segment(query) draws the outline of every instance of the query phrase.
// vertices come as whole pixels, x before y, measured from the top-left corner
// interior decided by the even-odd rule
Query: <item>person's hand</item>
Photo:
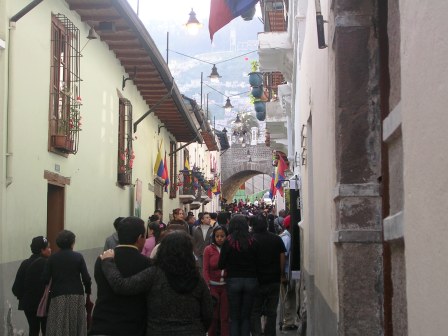
[[[111,249],[104,251],[100,256],[101,260],[103,260],[109,258],[114,258],[114,250],[112,249]]]

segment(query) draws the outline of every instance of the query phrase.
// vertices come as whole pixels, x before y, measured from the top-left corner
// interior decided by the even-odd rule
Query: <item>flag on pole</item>
[[[285,172],[287,168],[287,165],[283,158],[283,157],[280,153],[277,167],[276,172],[275,184],[276,188],[280,190],[282,187],[282,183],[285,179]]]
[[[275,196],[276,190],[275,184],[274,180],[275,180],[274,176],[277,174],[273,173],[271,178],[271,182],[269,194],[269,198],[271,199]]]
[[[168,187],[170,183],[168,171],[167,166],[168,166],[167,163],[166,154],[165,152],[165,156],[163,164],[164,166],[163,176],[162,177],[165,181],[165,192],[168,192]]]
[[[209,23],[209,27],[210,39],[212,40],[215,33],[235,18],[246,12],[250,9],[255,6],[258,0],[211,0],[210,11]]]
[[[163,176],[164,168],[163,159],[162,161],[161,151],[162,141],[159,146],[159,147],[155,163],[154,168],[154,174],[162,178]]]

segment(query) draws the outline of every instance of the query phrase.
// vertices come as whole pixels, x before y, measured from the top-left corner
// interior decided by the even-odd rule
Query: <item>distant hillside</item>
[[[239,17],[215,34],[213,44],[209,40],[208,23],[202,28],[196,36],[190,36],[181,25],[171,23],[167,20],[144,23],[158,47],[161,54],[166,58],[167,40],[167,30],[169,34],[169,62],[169,67],[181,92],[187,96],[195,99],[200,104],[201,71],[203,74],[203,109],[206,110],[206,95],[208,94],[209,119],[213,122],[214,117],[217,123],[216,128],[221,129],[235,118],[237,111],[253,110],[253,106],[249,104],[248,92],[250,88],[247,75],[250,71],[250,60],[258,60],[257,45],[257,33],[263,30],[262,25],[258,17],[251,21],[244,21]],[[219,73],[222,77],[219,83],[211,83],[207,76],[210,74],[213,62],[217,67]],[[226,96],[230,96],[231,103],[235,108],[228,116],[222,107],[225,103]],[[188,57],[176,54],[176,52],[196,58],[207,62],[201,62]],[[241,56],[251,51],[255,52]],[[215,91],[216,90],[224,94],[223,95]]]

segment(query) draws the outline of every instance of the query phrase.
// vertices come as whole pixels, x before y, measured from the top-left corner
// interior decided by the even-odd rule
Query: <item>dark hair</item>
[[[218,220],[217,219],[218,214],[216,212],[212,212],[211,214],[210,212],[210,218],[214,220]]]
[[[159,242],[160,236],[162,231],[160,227],[160,224],[156,222],[152,222],[148,224],[148,230],[152,230],[155,238],[156,244]]]
[[[121,221],[122,219],[123,221],[124,217],[118,217],[114,220],[113,225],[116,230],[118,230],[118,225]]]
[[[196,267],[196,264],[193,253],[193,245],[192,240],[187,233],[180,231],[175,231],[165,236],[161,242],[157,252],[157,256],[155,260],[155,265],[157,266],[164,272],[169,284],[173,290],[180,294],[192,292],[199,280],[200,276],[199,272]]]
[[[71,249],[73,244],[75,243],[75,241],[76,237],[74,233],[68,230],[61,230],[56,238],[56,245],[61,249]]]
[[[160,218],[159,216],[154,214],[155,215],[151,215],[148,220],[149,223],[154,222],[161,219]]]
[[[228,231],[225,226],[217,225],[213,228],[213,230],[211,236],[211,242],[214,244],[216,244],[215,233],[218,231],[224,231],[224,232],[226,236],[228,235]]]
[[[246,216],[237,214],[231,218],[229,225],[229,237],[227,238],[231,247],[239,251],[244,251],[248,249],[250,245],[252,245],[253,240],[250,236],[249,231],[248,221]]]
[[[226,225],[227,224],[227,220],[230,219],[230,213],[228,212],[219,212],[217,216],[217,222],[222,225]]]
[[[117,231],[120,244],[135,244],[139,237],[145,234],[145,225],[143,220],[138,217],[129,216],[123,219],[118,227]]]
[[[48,240],[46,237],[40,236],[38,236],[33,238],[31,243],[30,246],[31,250],[33,254],[40,254],[42,250],[47,248],[49,244]]]
[[[266,217],[260,214],[259,214],[255,216],[252,216],[249,220],[254,232],[257,233],[259,233],[266,232],[268,227],[268,222]]]
[[[161,213],[159,214],[163,214],[163,213],[161,209],[156,209],[154,212],[154,214]]]

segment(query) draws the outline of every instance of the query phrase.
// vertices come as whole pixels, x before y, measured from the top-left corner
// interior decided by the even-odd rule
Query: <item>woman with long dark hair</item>
[[[242,215],[235,215],[231,220],[229,224],[229,234],[221,249],[220,257],[218,265],[220,269],[226,269],[227,275],[226,280],[229,305],[230,325],[230,336],[250,336],[250,318],[255,295],[258,287],[256,264],[257,258],[257,243],[252,237],[249,232],[248,219]]]
[[[229,336],[229,318],[228,301],[225,278],[225,270],[218,269],[218,265],[221,248],[226,239],[227,234],[227,229],[223,226],[215,225],[211,237],[211,244],[205,247],[203,257],[203,276],[205,281],[209,286],[212,297],[213,295],[217,300],[214,309],[214,316],[212,324],[208,331],[208,336],[214,336],[219,334],[222,336]],[[219,325],[221,329],[217,329]]]
[[[185,232],[176,231],[164,237],[159,246],[154,266],[131,277],[123,278],[112,261],[113,254],[112,250],[105,251],[101,256],[103,260],[103,271],[111,286],[117,294],[132,295],[146,292],[147,304],[147,322],[146,335],[150,336],[175,335],[204,336],[210,325],[213,314],[213,309],[211,296],[207,286],[197,270],[193,250],[191,239]]]

